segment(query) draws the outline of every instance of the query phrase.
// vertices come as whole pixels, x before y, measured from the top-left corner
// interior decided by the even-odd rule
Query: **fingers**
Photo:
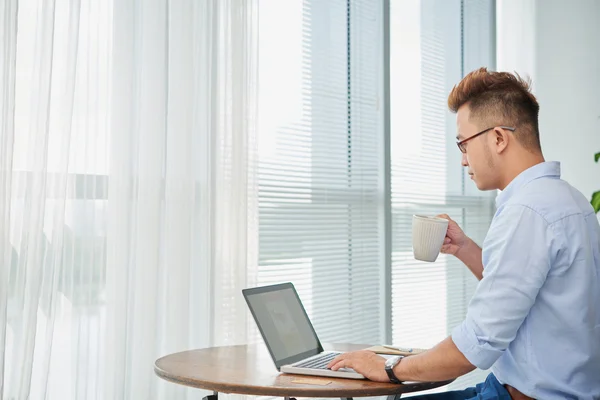
[[[448,229],[450,229],[454,226],[458,226],[458,225],[451,217],[446,214],[441,214],[436,216],[439,218],[447,219],[449,222]]]
[[[448,237],[445,238],[440,250],[441,253],[447,254],[451,253],[450,247],[451,247],[452,240]]]
[[[344,353],[338,356],[331,361],[326,367],[334,371],[338,370],[342,368],[353,368],[353,365],[355,365],[355,360],[360,359],[364,352],[360,351],[356,352],[352,352]]]
[[[450,221],[452,221],[452,219],[446,214],[440,214],[436,216],[439,218],[441,218],[446,219]]]
[[[447,214],[441,214],[436,216],[439,218],[441,218],[445,219],[449,221],[448,226],[448,230],[451,230],[455,224],[456,225],[457,225],[455,221],[450,218]]]
[[[451,244],[445,244],[441,247],[440,251],[441,253],[446,254],[454,255],[457,251],[458,249],[455,245]]]
[[[342,368],[351,368],[351,363],[350,359],[345,358],[341,357],[336,357],[327,367],[333,371],[336,371]]]
[[[333,371],[336,371],[342,368],[346,368],[347,366],[347,361],[345,360],[340,360],[340,361],[334,364],[330,367],[327,367]]]
[[[334,366],[343,361],[345,357],[345,354],[341,354],[333,359],[327,366],[328,369],[333,369],[333,365]],[[340,368],[339,366],[338,369]]]
[[[440,251],[441,253],[446,254],[452,255],[456,255],[459,249],[458,246],[457,246],[453,244],[445,244],[441,247]]]

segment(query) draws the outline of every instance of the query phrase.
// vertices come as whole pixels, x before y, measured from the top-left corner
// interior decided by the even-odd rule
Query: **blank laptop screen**
[[[276,363],[307,353],[317,354],[319,346],[319,341],[292,286],[290,285],[279,290],[247,294],[246,299],[251,310]]]

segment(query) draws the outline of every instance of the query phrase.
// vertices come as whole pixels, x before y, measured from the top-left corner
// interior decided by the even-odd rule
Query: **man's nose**
[[[461,164],[463,167],[467,167],[469,165],[468,162],[467,155],[466,153],[462,153]]]

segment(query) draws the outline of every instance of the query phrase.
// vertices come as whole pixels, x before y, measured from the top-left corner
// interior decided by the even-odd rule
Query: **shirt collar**
[[[536,179],[544,177],[553,177],[560,178],[561,172],[561,166],[559,162],[543,162],[529,168],[521,173],[511,181],[507,187],[496,197],[496,207],[498,208],[506,203],[519,189]]]

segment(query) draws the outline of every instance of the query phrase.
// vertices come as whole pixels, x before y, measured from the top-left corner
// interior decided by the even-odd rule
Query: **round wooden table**
[[[452,381],[440,382],[400,384],[382,383],[365,380],[360,380],[285,374],[278,372],[264,345],[241,345],[194,350],[168,355],[155,361],[155,372],[159,377],[168,381],[192,387],[213,391],[213,396],[207,396],[206,400],[217,400],[219,392],[261,396],[300,397],[327,397],[346,398],[376,396],[387,396],[398,397],[403,393],[426,390],[446,385]],[[354,351],[370,347],[367,345],[347,345],[325,345],[328,350],[345,351]]]

